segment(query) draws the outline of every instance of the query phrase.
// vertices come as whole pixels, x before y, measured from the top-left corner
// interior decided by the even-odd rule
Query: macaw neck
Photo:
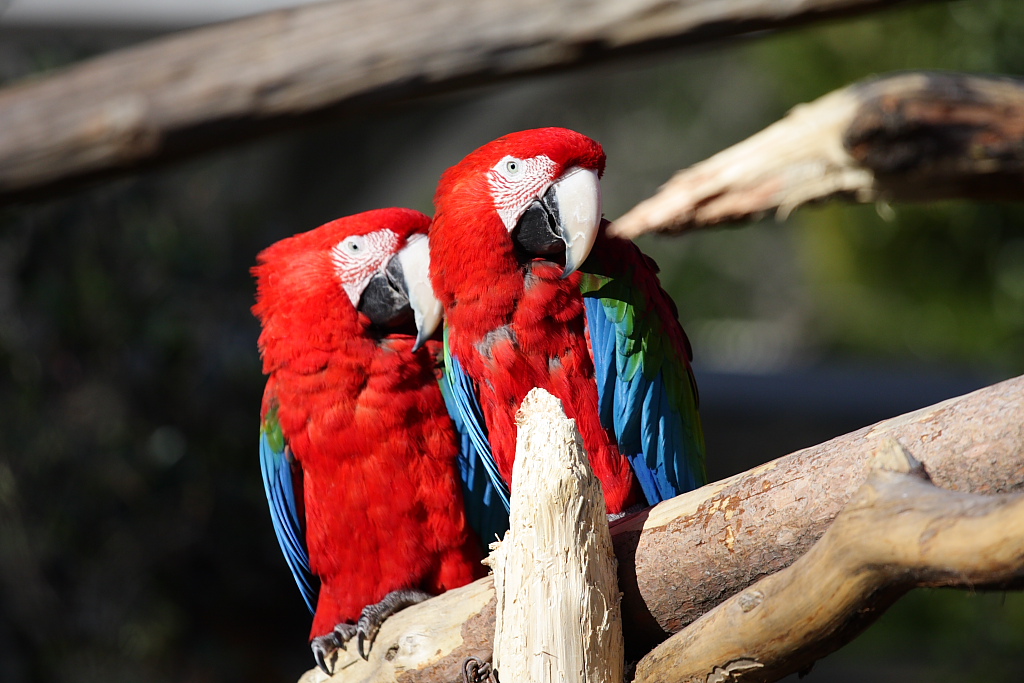
[[[450,197],[439,209],[430,230],[431,281],[436,295],[444,308],[447,321],[461,327],[463,321],[470,323],[470,316],[485,312],[488,319],[508,318],[512,310],[510,299],[517,298],[522,287],[522,277],[514,248],[501,221],[493,210],[472,211],[463,209],[452,211],[450,205],[459,203]]]
[[[477,338],[503,326],[516,324],[523,303],[540,298],[548,298],[556,291],[578,291],[579,281],[577,275],[561,281],[561,265],[538,259],[524,261],[522,253],[517,250],[497,215],[473,218],[460,217],[457,224],[450,222],[445,214],[439,214],[432,229],[431,256],[435,292],[444,306],[447,325],[464,338]],[[546,311],[542,302],[534,301],[538,306],[535,311]]]
[[[314,296],[283,296],[261,302],[263,327],[259,340],[264,373],[268,375],[282,368],[301,373],[313,372],[324,366],[328,358],[350,352],[370,353],[378,342],[368,333],[367,320],[353,309],[342,289],[318,294]]]
[[[562,265],[545,260],[536,259],[520,265],[516,271],[498,280],[476,297],[461,301],[451,316],[450,326],[474,337],[474,332],[486,332],[508,325],[520,331],[523,341],[539,328],[542,320],[555,319],[562,323],[583,313],[582,305],[575,306],[580,290],[580,276],[575,274],[563,280],[561,276]]]
[[[275,406],[285,435],[300,460],[334,458],[353,448],[351,439],[369,434],[381,435],[391,430],[416,431],[420,423],[407,424],[409,415],[403,401],[415,406],[422,413],[435,413],[442,410],[436,384],[439,342],[431,341],[416,352],[412,352],[414,339],[404,336],[377,341],[366,338],[352,338],[342,341],[337,349],[331,351],[309,348],[300,351],[273,372],[264,401],[264,412]],[[381,436],[374,443],[388,441]]]

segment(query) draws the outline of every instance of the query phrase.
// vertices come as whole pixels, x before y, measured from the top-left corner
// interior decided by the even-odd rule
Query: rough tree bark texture
[[[871,456],[883,439],[895,439],[913,453],[938,487],[972,493],[1001,493],[1024,489],[1024,377],[1018,377],[970,394],[871,426],[773,461],[755,469],[665,502],[622,526],[644,531],[637,541],[635,556],[638,589],[648,609],[665,631],[676,632],[715,605],[760,578],[784,568],[810,548],[866,478]],[[690,562],[678,562],[680,547],[700,559]],[[620,538],[626,529],[612,529]]]
[[[758,580],[789,566],[818,540],[868,476],[872,454],[891,438],[913,452],[937,487],[976,495],[1024,491],[1024,377],[1018,377],[967,395],[873,425],[782,458],[666,502],[615,525],[612,531],[618,563],[626,647],[639,655]],[[486,579],[404,611],[384,624],[367,663],[355,658],[341,663],[333,681],[449,681],[468,653],[486,656],[493,633],[493,594]],[[452,635],[441,640],[425,634],[437,632]],[[315,670],[304,681],[320,680]]]
[[[67,182],[146,165],[234,142],[285,126],[294,126],[315,113],[352,111],[517,75],[557,69],[682,45],[688,45],[845,14],[872,11],[908,0],[732,0],[566,0],[558,3],[547,0],[403,0],[399,3],[381,3],[376,0],[346,0],[285,10],[180,34],[102,57],[0,91],[0,202],[42,195]]]
[[[523,683],[620,683],[623,679],[624,654],[619,590],[602,486],[591,469],[575,422],[566,418],[561,402],[543,389],[533,389],[524,400],[517,415],[518,432],[509,531],[489,557],[497,600],[493,663],[501,680]]]
[[[935,488],[918,462],[892,439],[877,454],[872,471],[821,539],[791,566],[765,578],[721,604],[646,655],[637,667],[635,683],[703,683],[707,681],[746,683],[774,681],[805,668],[853,639],[901,596],[915,586],[951,586],[975,590],[1020,586],[1024,576],[1024,496],[1020,493],[996,495],[967,494]]]
[[[841,197],[863,202],[936,200],[954,198],[1024,200],[1024,81],[950,73],[906,73],[858,83],[793,109],[788,116],[735,146],[676,174],[652,197],[637,205],[614,223],[609,231],[627,238],[654,231],[680,231],[757,218],[770,211],[783,218],[803,203]]]

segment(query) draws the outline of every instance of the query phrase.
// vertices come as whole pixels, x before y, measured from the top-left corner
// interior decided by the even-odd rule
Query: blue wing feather
[[[447,325],[444,331],[444,377],[442,381],[442,393],[457,429],[463,437],[463,447],[460,462],[467,499],[467,512],[474,527],[485,542],[508,529],[509,487],[501,476],[491,450],[485,421],[475,385],[465,372],[458,360],[450,351]]]
[[[295,495],[296,487],[293,479],[292,466],[279,431],[272,436],[266,422],[260,433],[260,461],[264,486],[270,509],[274,530],[288,566],[291,571],[309,611],[314,614],[319,590],[318,581],[310,569],[308,553],[304,539],[303,525]]]
[[[620,451],[629,459],[648,502],[652,505],[702,485],[705,481],[703,436],[697,411],[695,386],[685,357],[671,357],[672,344],[662,337],[665,325],[679,325],[675,319],[653,322],[638,315],[642,293],[623,280],[605,276],[590,275],[583,278],[587,322],[595,366],[602,423],[615,433]]]
[[[468,521],[480,539],[486,555],[490,542],[502,538],[509,526],[507,489],[497,489],[471,434],[471,430],[481,431],[479,425],[472,426],[464,417],[454,390],[447,376],[440,379],[442,393],[447,408],[460,439],[460,448],[458,463]]]
[[[599,401],[599,413],[602,424],[607,425],[614,425],[616,421],[615,409],[616,388],[618,373],[612,371],[615,366],[607,360],[614,357],[616,340],[613,326],[609,325],[589,325],[591,346],[595,359],[595,374],[598,387]],[[584,299],[588,318],[592,316],[591,307],[596,302],[600,307],[600,301],[593,299]],[[597,362],[597,358],[601,358],[601,362]]]

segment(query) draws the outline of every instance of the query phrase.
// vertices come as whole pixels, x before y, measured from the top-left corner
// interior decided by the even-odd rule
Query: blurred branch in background
[[[374,0],[348,0],[283,10],[181,34],[103,56],[52,75],[8,87],[0,95],[0,201],[45,196],[64,183],[158,163],[297,124],[313,114],[349,112],[506,78],[791,26],[818,19],[901,4],[906,0],[807,0],[782,4],[760,0],[737,1],[579,0],[573,2],[478,0],[449,1],[409,0],[398,13]]]
[[[950,73],[926,72],[889,76],[855,84],[793,109],[788,116],[744,141],[676,174],[652,197],[637,205],[614,223],[610,231],[629,239],[655,230],[676,232],[759,218],[772,210],[782,220],[802,204],[839,197],[862,202],[889,201],[933,201],[947,199],[1024,200],[1024,81]]]

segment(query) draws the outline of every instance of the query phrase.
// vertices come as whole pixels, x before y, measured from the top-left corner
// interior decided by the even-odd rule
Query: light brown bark
[[[977,590],[1022,586],[1024,579],[1024,494],[980,495],[935,488],[920,465],[893,440],[881,447],[872,471],[821,539],[791,566],[765,578],[721,604],[653,650],[637,664],[636,683],[770,682],[802,670],[854,638],[901,596],[916,586],[947,586]]]
[[[863,202],[888,201],[923,201],[949,199],[1023,200],[1024,190],[1024,81],[1005,78],[922,72],[893,75],[858,83],[794,108],[789,115],[758,133],[708,159],[677,173],[652,197],[640,203],[611,225],[611,233],[630,238],[653,231],[679,232],[758,218],[770,212],[782,219],[802,204],[840,198]]]
[[[547,0],[404,0],[395,4],[372,0],[345,0],[284,10],[179,34],[101,57],[3,89],[0,98],[0,203],[42,195],[70,182],[153,164],[303,123],[317,114],[351,112],[514,76],[553,70],[803,23],[826,17],[877,10],[908,0],[791,0],[784,3],[755,0],[569,0],[558,2]]]
[[[785,568],[810,549],[869,476],[873,452],[892,438],[912,452],[938,488],[975,495],[1024,491],[1024,377],[1018,377],[967,395],[873,425],[782,458],[666,502],[614,525],[612,531],[618,563],[626,646],[636,657],[758,580]],[[339,664],[334,681],[449,681],[469,653],[487,658],[493,633],[494,601],[488,578],[403,611],[385,622],[367,662],[355,658]],[[304,681],[316,681],[318,674],[314,670]]]

